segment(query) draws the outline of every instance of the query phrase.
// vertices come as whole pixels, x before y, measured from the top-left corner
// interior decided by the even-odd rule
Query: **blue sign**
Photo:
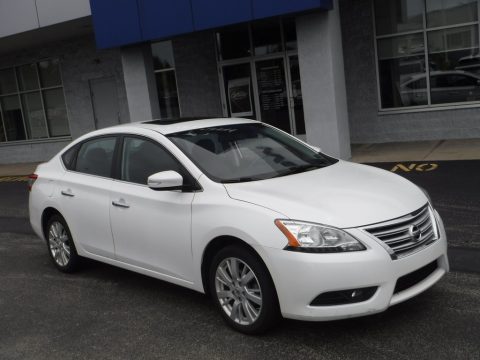
[[[115,47],[135,43],[167,38],[177,35],[265,18],[315,10],[329,10],[333,8],[332,0],[90,0],[97,46],[101,48]]]

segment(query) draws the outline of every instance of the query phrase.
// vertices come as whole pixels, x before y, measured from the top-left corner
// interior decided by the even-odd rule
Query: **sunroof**
[[[219,118],[221,117],[210,116],[207,116],[203,117],[182,117],[171,119],[163,119],[151,120],[143,122],[144,124],[165,125],[175,124],[180,123],[199,120],[206,119],[214,119]]]

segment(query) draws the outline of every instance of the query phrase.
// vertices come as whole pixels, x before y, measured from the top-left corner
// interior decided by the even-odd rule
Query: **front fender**
[[[275,225],[273,220],[286,217],[272,210],[250,203],[232,199],[227,196],[204,196],[203,193],[197,193],[192,205],[192,249],[193,269],[196,269],[194,276],[195,289],[204,293],[201,272],[202,262],[205,251],[210,242],[219,237],[227,236],[237,238],[245,242],[255,249],[269,269],[269,261],[265,257],[264,247],[271,247],[281,249],[286,246],[287,240]]]

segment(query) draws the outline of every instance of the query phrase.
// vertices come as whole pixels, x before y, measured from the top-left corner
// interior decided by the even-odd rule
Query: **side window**
[[[79,172],[106,177],[111,177],[111,173],[113,157],[116,141],[116,137],[106,137],[88,141],[82,144],[78,152],[75,170]]]
[[[125,137],[123,149],[121,169],[121,180],[146,185],[148,177],[153,174],[162,171],[173,170],[185,175],[182,167],[174,157],[160,146],[151,141],[138,138]]]
[[[71,148],[62,155],[62,160],[64,164],[65,167],[69,170],[74,170],[73,165],[74,167],[74,163],[76,156],[78,148],[78,145],[75,146]]]

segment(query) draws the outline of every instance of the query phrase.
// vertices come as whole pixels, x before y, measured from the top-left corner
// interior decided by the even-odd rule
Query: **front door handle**
[[[127,208],[131,207],[124,201],[126,200],[121,199],[117,201],[112,201],[112,205],[118,207]]]
[[[67,189],[69,190],[62,190],[61,193],[62,195],[70,197],[74,197],[75,196],[72,192],[71,189]]]

